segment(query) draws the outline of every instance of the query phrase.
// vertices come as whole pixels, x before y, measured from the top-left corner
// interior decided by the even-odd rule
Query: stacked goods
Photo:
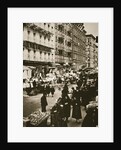
[[[40,124],[45,120],[48,118],[49,114],[48,113],[44,113],[39,110],[37,111],[33,112],[35,113],[30,114],[28,118],[29,118],[30,122],[30,124],[34,126],[38,126]]]

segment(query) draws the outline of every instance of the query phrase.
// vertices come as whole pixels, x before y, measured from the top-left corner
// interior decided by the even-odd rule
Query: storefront
[[[24,66],[23,67],[23,79],[30,79],[32,74],[32,69],[28,68],[30,67]]]

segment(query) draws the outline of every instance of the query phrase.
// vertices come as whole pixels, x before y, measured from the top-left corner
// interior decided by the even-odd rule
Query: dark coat
[[[76,90],[74,89],[72,93],[72,102],[73,100],[76,96]]]
[[[96,96],[96,90],[95,86],[91,86],[89,90],[90,90],[90,97],[92,101]]]
[[[83,118],[82,117],[80,104],[75,100],[73,102],[72,117],[72,118],[79,119]]]
[[[50,90],[51,94],[53,95],[55,91],[54,87],[51,87]]]
[[[50,92],[50,86],[48,85],[47,84],[46,89],[47,94],[51,93]]]
[[[61,104],[60,106],[59,104],[58,111],[58,127],[67,127],[67,125],[65,117],[66,117],[65,114],[65,106]]]
[[[76,95],[74,99],[73,98],[72,106],[73,104],[72,114],[72,118],[79,119],[81,119],[82,118],[81,109],[80,94],[80,91],[76,91],[75,95]]]
[[[90,94],[88,90],[89,89],[83,89],[82,92],[82,105],[86,107],[87,103],[88,104],[90,100],[90,95],[88,94]]]
[[[83,81],[81,80],[80,79],[77,83],[77,86],[80,88],[82,85]]]
[[[48,105],[47,100],[45,95],[44,94],[41,98],[41,102],[42,112],[46,112],[46,106]]]
[[[61,103],[62,103],[64,107],[63,106],[64,116],[68,118],[69,116],[70,118],[71,105],[71,101],[68,95],[64,95],[66,96],[62,97]]]
[[[36,86],[36,81],[34,79],[33,84],[34,89]]]
[[[66,94],[69,92],[68,87],[65,83],[65,87],[64,85],[63,90]]]
[[[97,124],[98,126],[98,111],[97,110],[95,111],[91,109],[90,108],[87,112],[87,113],[82,123],[82,127],[96,127]]]

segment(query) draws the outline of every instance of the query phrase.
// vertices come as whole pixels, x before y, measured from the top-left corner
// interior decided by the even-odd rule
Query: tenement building
[[[24,23],[23,26],[23,64],[25,69],[23,69],[23,73],[25,77],[29,76],[30,78],[31,74],[31,67],[37,66],[50,65],[55,62],[55,30],[54,23]]]
[[[98,67],[98,47],[96,42],[96,38],[91,34],[87,35],[86,36],[86,46],[87,60],[87,66],[90,67]]]
[[[72,56],[73,62],[76,66],[76,69],[79,69],[81,65],[86,65],[86,34],[85,36],[86,32],[84,29],[83,23],[73,23],[72,26]]]
[[[55,62],[61,64],[67,63],[72,64],[72,24],[66,23],[55,23],[55,51],[56,49],[55,54]]]
[[[94,67],[97,68],[98,66],[98,49],[97,42],[94,46]]]
[[[80,66],[85,64],[86,62],[86,51],[85,53],[86,47],[86,35],[85,37],[86,31],[84,29],[83,23],[56,23],[55,26],[55,50],[56,48],[55,57],[55,62],[60,64],[64,64],[67,63],[71,65],[75,64],[77,70]]]

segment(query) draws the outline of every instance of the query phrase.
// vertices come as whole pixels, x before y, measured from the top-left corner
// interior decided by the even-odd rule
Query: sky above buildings
[[[87,33],[85,34],[91,34],[96,37],[97,35],[98,37],[98,23],[84,23],[84,26]]]

